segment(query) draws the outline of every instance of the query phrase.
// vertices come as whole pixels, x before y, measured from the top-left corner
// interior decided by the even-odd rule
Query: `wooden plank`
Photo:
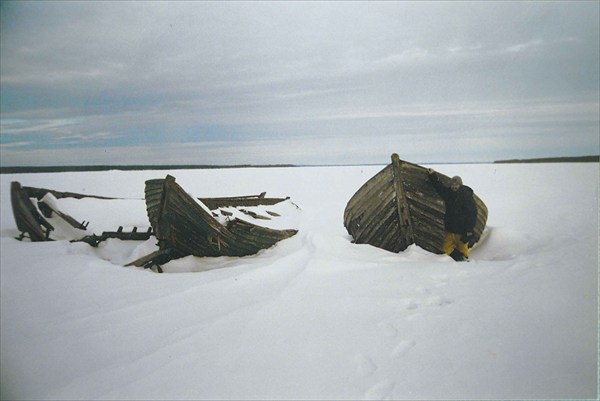
[[[387,166],[360,187],[358,190],[348,202],[346,210],[349,212],[356,209],[360,209],[359,203],[363,203],[374,197],[374,192],[380,191],[383,186],[390,185],[392,184],[392,177],[391,166]]]
[[[391,197],[387,204],[377,210],[377,215],[370,219],[366,219],[364,224],[356,230],[354,231],[353,235],[356,243],[370,243],[375,238],[379,236],[382,226],[385,230],[388,225],[389,227],[390,222],[397,218],[397,211],[394,206],[396,201],[394,197]]]
[[[244,196],[236,197],[205,198],[197,198],[202,202],[211,210],[215,210],[224,207],[246,207],[266,205],[274,205],[289,199],[289,197],[283,198],[264,198],[265,193],[264,192],[259,195]]]
[[[368,206],[363,208],[361,214],[354,220],[355,226],[351,233],[356,240],[366,234],[365,233],[370,231],[383,219],[382,215],[389,217],[393,213],[394,213],[396,209],[389,207],[395,203],[395,195],[392,190],[385,198],[373,200]]]
[[[355,236],[360,234],[379,211],[382,207],[386,207],[388,203],[395,195],[392,181],[393,179],[391,168],[388,166],[375,175],[371,180],[364,184],[350,200],[344,212],[344,223],[351,235]]]
[[[104,241],[110,238],[113,238],[123,240],[130,240],[141,241],[148,240],[152,234],[152,228],[150,227],[147,231],[143,232],[138,232],[135,226],[132,231],[128,232],[124,232],[120,226],[117,232],[111,231],[106,231],[99,235],[89,235],[77,240],[73,240],[70,242],[85,242],[89,244],[94,247],[98,246],[100,242]]]
[[[30,198],[36,198],[40,201],[47,193],[51,193],[54,197],[58,199],[65,198],[76,198],[74,199],[92,198],[105,200],[120,199],[118,198],[108,197],[102,196],[83,194],[71,192],[63,192],[49,189],[23,186],[22,189]]]
[[[397,252],[400,250],[405,248],[403,241],[400,235],[399,224],[397,216],[391,215],[384,225],[382,225],[374,235],[372,240],[367,243],[371,244],[376,243],[381,244],[380,246],[381,248]]]

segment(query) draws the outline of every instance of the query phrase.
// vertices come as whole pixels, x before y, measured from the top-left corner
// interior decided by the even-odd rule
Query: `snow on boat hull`
[[[164,179],[155,179],[146,181],[145,194],[148,217],[162,252],[168,251],[171,258],[176,258],[188,255],[201,256],[244,256],[254,254],[263,249],[269,248],[279,241],[290,237],[296,234],[297,230],[275,230],[255,225],[235,218],[225,225],[218,222],[204,206],[189,195],[175,181],[175,177],[168,176]]]
[[[392,154],[392,162],[363,185],[348,202],[344,214],[344,225],[356,244],[369,244],[396,253],[404,250],[413,243],[428,251],[438,254],[443,254],[442,246],[444,234],[444,219],[445,207],[443,201],[429,182],[427,168],[401,160],[397,154]],[[475,243],[479,240],[486,224],[488,211],[486,206],[475,193],[474,198],[477,208],[477,220],[474,230]],[[449,186],[450,178],[438,172],[438,177],[443,184]]]

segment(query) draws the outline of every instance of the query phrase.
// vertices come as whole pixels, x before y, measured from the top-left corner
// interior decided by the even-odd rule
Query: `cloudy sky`
[[[493,161],[498,159],[599,154],[600,123],[599,2],[340,2],[116,2],[1,1],[1,166],[108,164],[335,164],[388,163],[391,152],[416,163]]]

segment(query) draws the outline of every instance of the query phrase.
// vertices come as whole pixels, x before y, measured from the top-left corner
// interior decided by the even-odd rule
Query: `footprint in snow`
[[[422,294],[429,295],[433,292],[432,291],[430,288],[422,286],[420,286],[416,288],[416,290],[417,292]]]
[[[356,372],[357,376],[362,377],[367,377],[373,374],[377,369],[377,367],[370,358],[362,354],[358,354],[355,358],[355,362]]]
[[[426,304],[430,306],[437,306],[441,307],[452,304],[454,301],[448,298],[440,296],[433,296],[426,299]]]
[[[384,400],[389,398],[396,384],[395,382],[388,380],[384,380],[377,383],[366,392],[364,398],[366,400]]]
[[[390,338],[396,337],[398,333],[398,331],[395,326],[391,323],[387,322],[382,322],[378,324],[379,327],[382,331],[384,336]]]
[[[403,357],[405,355],[417,344],[414,340],[407,340],[399,343],[394,349],[392,353],[393,356],[397,358]]]
[[[410,299],[405,300],[405,309],[408,310],[414,310],[419,308],[419,303],[416,299],[412,298],[408,298]]]

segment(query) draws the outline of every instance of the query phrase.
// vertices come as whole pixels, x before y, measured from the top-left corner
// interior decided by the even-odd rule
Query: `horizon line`
[[[0,166],[0,174],[29,173],[54,172],[83,172],[87,171],[130,170],[158,170],[173,169],[177,170],[186,169],[218,169],[241,168],[283,168],[306,167],[340,167],[377,166],[389,164],[390,163],[357,163],[353,164],[345,163],[339,164],[248,164],[226,165],[208,165],[174,164],[152,165],[148,164],[114,165],[105,164],[91,165],[57,165],[35,166]],[[489,161],[453,162],[420,162],[416,164],[430,165],[453,164],[497,164],[520,163],[557,163],[580,162],[600,162],[600,155],[589,155],[587,156],[559,157],[531,158],[527,159],[512,159]]]

